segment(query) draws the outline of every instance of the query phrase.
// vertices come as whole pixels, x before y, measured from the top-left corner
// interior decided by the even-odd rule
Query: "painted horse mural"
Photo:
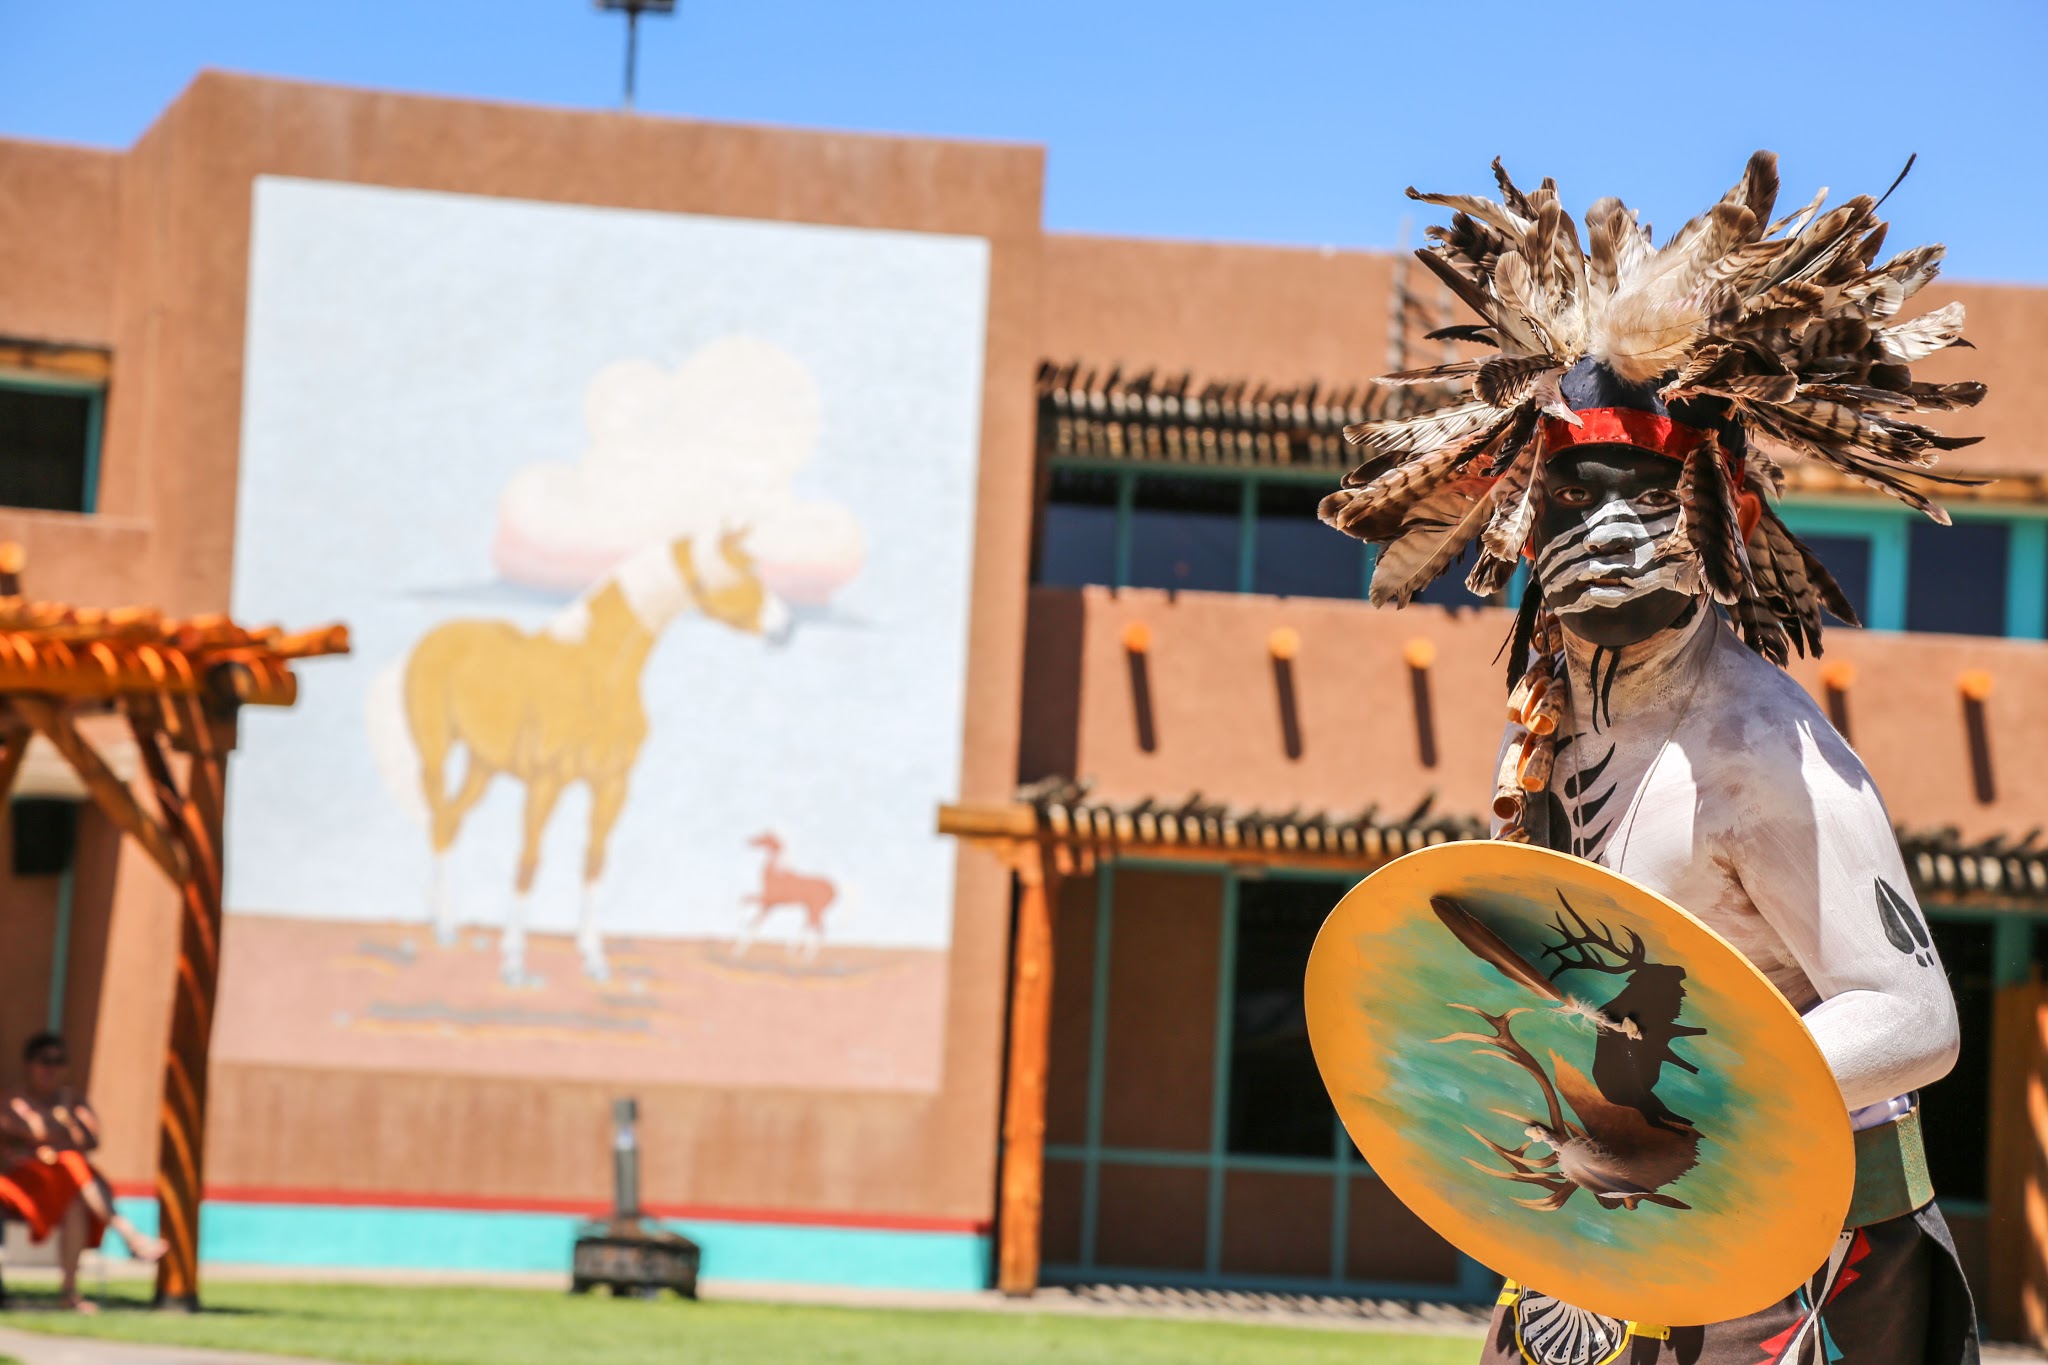
[[[508,984],[526,984],[525,939],[527,904],[538,870],[542,837],[563,791],[581,781],[591,797],[576,943],[586,975],[601,982],[610,976],[595,904],[609,839],[627,797],[630,777],[649,728],[640,689],[642,671],[660,635],[676,618],[692,611],[736,631],[779,641],[787,635],[789,609],[764,586],[740,529],[719,535],[714,555],[703,555],[691,537],[645,546],[538,632],[500,620],[456,619],[437,625],[414,645],[403,670],[403,705],[427,804],[435,870],[430,912],[440,942],[452,943],[458,926],[446,879],[445,860],[467,817],[496,777],[505,776],[525,787],[521,850],[501,940],[500,974]],[[459,786],[449,787],[458,749],[464,760]]]

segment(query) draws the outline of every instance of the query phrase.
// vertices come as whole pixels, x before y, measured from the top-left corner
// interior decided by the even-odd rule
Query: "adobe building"
[[[127,152],[0,142],[0,533],[24,546],[30,597],[351,626],[353,654],[304,664],[296,709],[254,719],[230,770],[226,901],[200,1250],[214,1263],[561,1270],[576,1220],[608,1205],[611,1099],[640,1099],[645,1205],[702,1240],[709,1278],[957,1288],[1100,1280],[1484,1299],[1494,1282],[1405,1213],[1343,1137],[1307,1054],[1299,981],[1315,928],[1351,881],[1412,846],[1482,834],[1505,691],[1494,659],[1511,617],[1447,581],[1398,614],[1366,605],[1367,551],[1312,521],[1389,356],[1430,356],[1440,300],[1383,254],[1102,239],[1044,231],[1038,148],[729,126],[411,97],[206,74]],[[1863,755],[1887,796],[1964,1017],[1963,1063],[1925,1096],[1934,1179],[1994,1325],[2014,1333],[2039,1292],[2041,1144],[2022,1116],[2044,1073],[2041,921],[2048,915],[2048,647],[2048,408],[2030,374],[2048,347],[2048,292],[1938,283],[1917,304],[1965,300],[1975,352],[1928,375],[1990,383],[1953,465],[2000,481],[1955,500],[1952,531],[1800,468],[1784,516],[1836,571],[1866,622],[1793,670]],[[177,917],[168,891],[47,754],[33,749],[5,834],[0,1056],[45,1022],[63,1027],[107,1126],[105,1165],[138,1217],[148,1216]]]

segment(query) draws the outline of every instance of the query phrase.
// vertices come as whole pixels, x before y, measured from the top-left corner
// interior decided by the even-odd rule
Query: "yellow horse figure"
[[[565,788],[578,781],[589,785],[591,805],[577,943],[586,974],[601,981],[609,974],[595,912],[595,885],[602,873],[608,838],[626,799],[629,777],[648,730],[640,689],[641,674],[658,636],[674,618],[691,609],[743,633],[781,639],[789,627],[789,609],[762,584],[739,530],[720,536],[716,562],[700,572],[689,537],[644,547],[538,633],[498,620],[450,620],[419,640],[404,666],[403,702],[427,803],[436,865],[433,914],[439,940],[452,943],[457,926],[445,881],[445,858],[465,818],[498,775],[525,785],[523,840],[512,903],[501,939],[501,975],[510,984],[525,984],[525,908],[537,873],[542,835]],[[451,795],[446,778],[458,745],[468,756],[461,784]]]

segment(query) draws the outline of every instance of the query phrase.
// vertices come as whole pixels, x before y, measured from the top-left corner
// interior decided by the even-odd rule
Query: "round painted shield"
[[[1569,855],[1498,841],[1436,845],[1391,862],[1351,890],[1320,929],[1306,974],[1309,1037],[1323,1079],[1358,1150],[1405,1205],[1465,1254],[1527,1287],[1590,1313],[1665,1326],[1704,1324],[1754,1312],[1782,1299],[1825,1263],[1849,1208],[1853,1179],[1852,1138],[1838,1085],[1795,1010],[1749,961],[1689,913],[1627,878]]]

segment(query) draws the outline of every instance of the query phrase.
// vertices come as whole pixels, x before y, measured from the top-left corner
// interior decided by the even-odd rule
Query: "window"
[[[41,510],[87,512],[93,509],[101,391],[94,387],[37,383],[0,378],[0,505]]]
[[[15,799],[9,804],[12,875],[19,878],[59,875],[72,865],[77,835],[78,803],[69,800],[25,797]]]
[[[1268,480],[1258,483],[1255,555],[1252,591],[1263,594],[1357,599],[1365,584],[1366,552],[1364,544],[1319,522],[1315,510],[1328,489],[1323,484]]]
[[[1330,1158],[1336,1136],[1336,1118],[1309,1047],[1303,998],[1305,969],[1318,929],[1346,888],[1337,881],[1277,879],[1241,881],[1232,1002],[1230,1082],[1227,1149],[1235,1154]]]
[[[2005,634],[2008,560],[2012,532],[2005,523],[1979,520],[1960,520],[1945,528],[1918,517],[1909,528],[1909,574],[1907,582],[1906,623],[1907,630],[1997,636]]]
[[[1861,621],[1869,623],[1871,577],[1873,549],[1871,540],[1865,536],[1850,534],[1815,534],[1799,536],[1801,540],[1831,574]],[[1832,613],[1826,619],[1833,621]]]
[[[1254,467],[1170,474],[1144,462],[1062,459],[1054,463],[1041,528],[1036,581],[1054,586],[1109,585],[1351,600],[1366,597],[1375,550],[1320,524],[1315,509],[1332,484],[1328,478]],[[1906,509],[1874,506],[1867,500],[1800,498],[1780,509],[1788,525],[1833,575],[1863,624],[1875,629],[2039,638],[2048,635],[2048,590],[2035,594],[2031,585],[2048,579],[2048,522],[2027,517],[1968,515],[1943,528]],[[1519,605],[1529,566],[1522,564],[1503,591],[1482,600],[1464,587],[1476,550],[1471,548],[1412,599],[1417,603],[1453,608]]]
[[[1085,1281],[1136,1275],[1162,1282],[1226,1286],[1277,1282],[1340,1293],[1421,1292],[1473,1301],[1492,1298],[1499,1279],[1461,1256],[1400,1205],[1344,1136],[1308,1045],[1303,991],[1306,963],[1322,920],[1348,889],[1349,878],[1123,866],[1105,860],[1094,872],[1092,917],[1078,896],[1067,899],[1058,922],[1060,972],[1055,973],[1042,1230],[1047,1278]]]
[[[1457,561],[1438,578],[1415,595],[1412,602],[1455,608],[1467,608],[1500,604],[1500,595],[1487,598],[1477,597],[1467,589],[1465,580],[1471,572],[1477,551],[1476,544],[1467,548]]]
[[[1986,1126],[1991,1102],[1991,1039],[1994,993],[1992,980],[1993,924],[1980,919],[1951,919],[1931,917],[1929,926],[1955,996],[1961,1029],[1961,1052],[1954,1070],[1922,1092],[1924,1137],[1930,1172],[1937,1191],[1949,1199],[1983,1200],[1987,1192],[1989,1134]]]
[[[1129,583],[1134,586],[1183,590],[1234,591],[1238,588],[1243,482],[1236,479],[1142,475],[1136,479],[1129,533]]]
[[[1119,477],[1113,473],[1055,468],[1043,517],[1038,581],[1055,586],[1079,586],[1094,583],[1107,584],[1115,582]]]

